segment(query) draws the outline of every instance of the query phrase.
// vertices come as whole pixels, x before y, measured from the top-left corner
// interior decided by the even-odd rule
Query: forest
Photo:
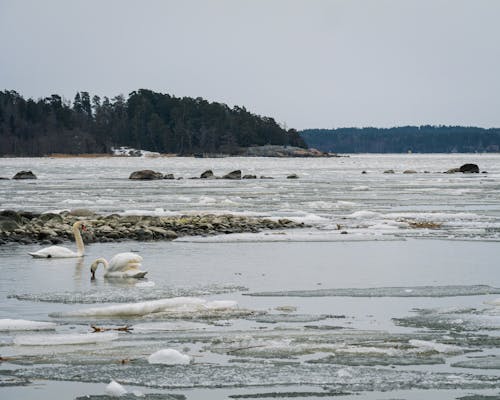
[[[0,156],[41,156],[56,153],[76,154],[109,153],[112,147],[126,146],[150,151],[183,155],[206,153],[238,154],[242,148],[271,144],[307,147],[297,131],[293,129],[285,130],[272,118],[253,114],[242,107],[235,106],[231,108],[225,104],[207,101],[201,98],[177,97],[144,89],[140,89],[129,94],[126,99],[122,94],[112,98],[92,96],[86,91],[77,92],[72,102],[56,94],[40,99],[26,99],[15,91],[0,91]]]
[[[408,152],[421,153],[458,153],[481,152],[500,152],[500,128],[494,128],[487,129],[476,127],[450,126],[439,126],[425,125],[423,126],[407,126],[388,128],[371,128],[310,129],[299,132],[308,146],[325,152],[348,153],[404,153]]]

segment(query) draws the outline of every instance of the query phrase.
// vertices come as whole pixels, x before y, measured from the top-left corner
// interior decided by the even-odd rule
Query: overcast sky
[[[100,0],[71,1],[67,0],[0,0],[0,90],[13,89],[25,96],[37,98],[57,93],[73,100],[76,91],[88,91],[94,94],[113,96],[140,88],[146,88],[179,96],[203,97],[209,100],[244,106],[252,112],[273,117],[290,128],[327,128],[347,126],[390,126],[408,124],[457,124],[500,127],[500,0],[208,0],[160,0],[156,1]]]

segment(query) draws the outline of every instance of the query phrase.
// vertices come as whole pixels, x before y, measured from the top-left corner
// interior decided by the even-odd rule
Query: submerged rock
[[[22,171],[18,172],[14,175],[12,179],[17,179],[15,180],[22,179],[37,179],[36,175],[31,171],[29,170],[25,171]]]
[[[402,173],[405,174],[415,174],[418,172],[414,170],[406,170]]]
[[[287,179],[298,179],[299,177],[298,175],[294,173],[295,174],[291,174],[287,176]]]
[[[256,179],[257,177],[256,175],[248,174],[246,175],[245,175],[241,178],[244,179]]]
[[[386,170],[382,173],[387,174],[394,174],[395,172],[394,170],[390,169],[388,170]]]
[[[136,180],[154,180],[163,179],[164,177],[162,173],[153,171],[154,170],[140,170],[132,173],[129,177],[129,179]]]

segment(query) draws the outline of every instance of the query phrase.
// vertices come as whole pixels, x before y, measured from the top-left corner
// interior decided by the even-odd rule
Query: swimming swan
[[[143,258],[139,255],[129,252],[114,255],[108,264],[107,259],[101,258],[96,259],[91,265],[91,279],[95,279],[95,273],[99,264],[103,264],[105,270],[104,277],[111,278],[142,278],[148,273],[140,269]]]
[[[65,247],[59,246],[51,246],[29,254],[35,258],[70,258],[83,257],[84,249],[84,244],[80,232],[80,226],[84,232],[86,228],[83,221],[78,221],[73,224],[72,229],[77,247],[77,253]]]

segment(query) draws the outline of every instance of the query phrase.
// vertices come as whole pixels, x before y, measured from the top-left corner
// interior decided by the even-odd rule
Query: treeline
[[[87,92],[78,92],[72,102],[56,94],[39,100],[25,99],[15,91],[0,91],[0,155],[29,156],[39,156],[54,153],[82,154],[89,153],[108,153],[112,147],[126,146],[163,153],[175,153],[183,155],[202,153],[220,153],[237,154],[242,147],[268,144],[307,147],[295,129],[284,130],[272,118],[255,115],[238,106],[231,108],[224,104],[207,101],[201,98],[180,98],[143,89],[129,93],[128,99],[121,95],[112,98],[92,96]]]
[[[322,151],[342,153],[405,153],[410,151],[417,153],[441,153],[500,152],[500,128],[487,129],[475,127],[451,126],[408,126],[389,128],[356,128],[318,129],[303,130],[300,134],[309,147],[317,148]]]

